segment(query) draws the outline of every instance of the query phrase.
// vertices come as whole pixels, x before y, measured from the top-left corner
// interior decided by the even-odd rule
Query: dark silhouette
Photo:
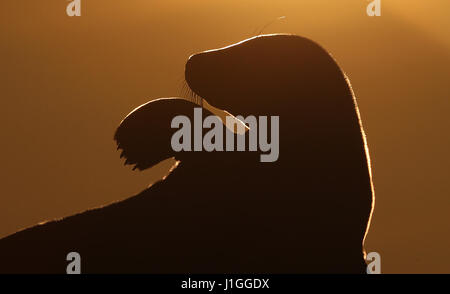
[[[19,232],[0,241],[0,272],[66,272],[65,255],[71,251],[80,252],[82,259],[82,273],[355,273],[365,273],[362,242],[371,216],[373,194],[364,138],[354,97],[345,76],[331,56],[322,48],[308,39],[291,35],[268,35],[250,39],[232,46],[191,56],[186,65],[186,81],[192,90],[213,105],[227,110],[236,115],[278,115],[280,119],[280,156],[277,162],[265,163],[259,161],[259,152],[173,152],[170,145],[172,117],[181,114],[193,118],[194,103],[179,99],[162,99],[148,103],[132,112],[119,126],[115,138],[127,163],[139,169],[145,169],[162,160],[174,156],[180,162],[167,178],[132,198],[111,205]],[[204,110],[204,116],[211,114]]]

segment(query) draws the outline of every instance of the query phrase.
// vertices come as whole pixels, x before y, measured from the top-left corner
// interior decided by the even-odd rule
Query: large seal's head
[[[353,98],[350,87],[344,75],[335,61],[328,52],[316,43],[306,38],[294,35],[279,34],[254,37],[224,48],[205,51],[191,56],[186,64],[185,71],[185,78],[191,89],[198,95],[204,98],[214,106],[227,110],[234,114],[261,114],[276,113],[288,108],[294,111],[300,107],[305,110],[311,115],[325,117],[334,123],[348,119],[342,115],[342,109],[347,112],[354,110]],[[307,115],[306,111],[301,116]],[[346,99],[341,98],[346,95]]]

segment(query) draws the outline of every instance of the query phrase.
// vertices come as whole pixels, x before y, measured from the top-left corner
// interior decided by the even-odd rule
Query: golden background
[[[154,98],[180,95],[186,60],[191,53],[224,46],[258,34],[268,24],[263,33],[294,33],[314,39],[332,53],[349,77],[357,97],[371,153],[376,195],[375,213],[366,244],[367,251],[378,251],[381,255],[382,273],[450,273],[450,179],[449,99],[450,67],[450,2],[446,0],[382,0],[381,17],[368,17],[366,13],[367,0],[328,1],[320,0],[147,0],[82,0],[82,17],[67,17],[65,0],[3,0],[0,5],[0,48],[1,154],[0,237],[45,220],[62,217],[125,198],[140,191],[155,179],[155,171],[139,173],[123,166],[112,139],[115,128],[124,116],[137,106]]]

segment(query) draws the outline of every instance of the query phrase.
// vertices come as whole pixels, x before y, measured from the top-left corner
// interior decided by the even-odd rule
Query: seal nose
[[[189,87],[198,95],[203,97],[206,88],[210,88],[212,81],[210,77],[214,74],[215,75],[213,66],[210,64],[214,64],[215,60],[211,59],[211,55],[203,52],[191,55],[188,59],[185,66],[185,79]]]
[[[221,57],[221,55],[215,51],[204,51],[190,56],[185,65],[185,80],[190,89],[197,95],[209,101],[213,105],[222,109],[228,108],[228,101],[230,94],[230,89],[233,89],[233,66],[230,66],[228,60]]]
[[[198,54],[193,54],[195,55],[191,55],[188,59],[185,66],[185,79],[190,88],[195,91],[194,89],[195,87],[195,83],[194,81],[196,80],[195,75],[196,71],[197,73],[199,72],[195,70],[195,66],[197,63],[198,58]]]

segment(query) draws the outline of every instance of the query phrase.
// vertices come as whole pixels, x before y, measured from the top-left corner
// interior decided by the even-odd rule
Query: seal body
[[[225,48],[203,52],[190,57],[186,65],[186,80],[193,91],[213,105],[229,111],[235,115],[279,115],[280,156],[276,162],[261,163],[257,152],[172,152],[169,147],[171,134],[170,121],[176,114],[192,117],[194,104],[180,99],[159,99],[135,110],[123,121],[116,134],[116,138],[125,158],[140,170],[173,155],[180,163],[167,178],[139,194],[124,201],[19,232],[0,241],[0,272],[65,272],[67,252],[76,251],[82,256],[82,273],[365,273],[365,265],[362,244],[370,218],[373,194],[366,147],[354,97],[347,79],[331,56],[322,48],[308,39],[290,35],[268,35],[253,38]]]

